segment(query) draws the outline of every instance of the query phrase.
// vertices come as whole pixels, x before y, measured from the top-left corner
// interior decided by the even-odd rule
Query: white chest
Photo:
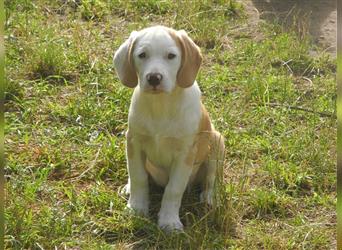
[[[170,137],[166,137],[159,135],[153,136],[140,136],[140,143],[145,154],[149,161],[153,163],[157,167],[162,168],[167,170],[171,168],[172,164],[180,157],[184,156],[188,153],[189,149],[193,145],[194,136],[188,136],[181,138]]]
[[[201,110],[200,91],[196,83],[192,87],[185,89],[179,89],[171,94],[149,95],[140,92],[139,88],[134,91],[130,108],[129,117],[129,130],[132,135],[138,137],[138,142],[141,148],[146,154],[147,158],[156,166],[164,168],[169,168],[175,160],[188,152],[189,148],[193,144],[194,136],[197,132],[201,117]]]

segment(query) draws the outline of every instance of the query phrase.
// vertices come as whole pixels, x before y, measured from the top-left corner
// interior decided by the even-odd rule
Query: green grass
[[[124,249],[129,248],[198,249],[330,249],[335,245],[335,229],[336,181],[335,172],[336,154],[335,61],[321,51],[315,58],[308,54],[314,47],[308,37],[304,38],[275,24],[263,23],[253,26],[249,24],[242,7],[233,1],[193,1],[189,9],[183,1],[106,1],[102,0],[76,1],[17,1],[6,1],[6,57],[5,144],[7,165],[5,169],[6,185],[6,230],[5,243],[7,249],[65,248],[70,249]],[[162,24],[179,29],[185,29],[201,48],[204,58],[198,81],[203,93],[203,100],[216,127],[226,138],[226,156],[224,168],[224,181],[219,188],[222,204],[215,210],[208,210],[199,205],[196,191],[185,195],[181,209],[181,218],[185,225],[185,234],[166,235],[156,225],[162,190],[153,187],[151,194],[151,217],[147,219],[128,215],[125,211],[126,200],[116,192],[127,180],[124,131],[127,127],[128,108],[132,91],[120,84],[112,64],[112,54],[131,32],[154,24]]]

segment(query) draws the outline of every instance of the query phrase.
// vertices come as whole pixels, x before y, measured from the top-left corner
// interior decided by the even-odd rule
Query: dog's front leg
[[[179,215],[179,210],[181,203],[183,194],[187,186],[190,176],[192,172],[192,164],[187,164],[184,158],[177,160],[172,167],[169,178],[169,181],[165,189],[164,194],[162,199],[161,208],[158,215],[159,215],[158,224],[161,228],[168,231],[177,230],[182,230],[183,226],[180,220]]]
[[[132,210],[136,213],[146,216],[148,215],[149,197],[148,179],[148,175],[145,169],[146,157],[144,153],[142,152],[140,144],[134,140],[131,136],[127,135],[127,140],[126,152],[127,158],[127,165],[129,177],[128,183],[130,196],[128,202],[127,207]]]

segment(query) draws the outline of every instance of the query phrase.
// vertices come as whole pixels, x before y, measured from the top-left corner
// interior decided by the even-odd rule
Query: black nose
[[[148,83],[154,87],[160,84],[162,79],[163,78],[161,74],[157,73],[149,73],[149,75],[148,73],[146,77],[148,82]]]

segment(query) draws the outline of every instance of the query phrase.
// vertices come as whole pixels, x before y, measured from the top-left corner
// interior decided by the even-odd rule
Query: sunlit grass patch
[[[52,42],[46,44],[38,45],[32,52],[33,56],[29,60],[29,77],[32,79],[43,79],[52,82],[52,81],[64,83],[68,81],[73,80],[74,76],[72,74],[69,70],[67,63],[68,60],[65,55],[63,47]]]

